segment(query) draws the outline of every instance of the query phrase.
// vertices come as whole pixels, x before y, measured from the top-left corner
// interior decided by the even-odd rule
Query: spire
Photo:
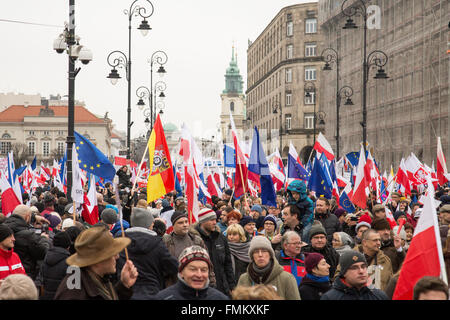
[[[226,87],[223,93],[242,93],[243,91],[242,87],[243,85],[242,76],[240,75],[240,71],[237,64],[237,53],[235,53],[235,48],[234,43],[233,41],[232,51],[232,55],[231,60],[229,64],[229,66],[226,71],[225,77],[226,83]]]

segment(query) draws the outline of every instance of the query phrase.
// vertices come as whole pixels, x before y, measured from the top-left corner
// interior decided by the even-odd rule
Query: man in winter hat
[[[25,270],[18,255],[13,250],[15,241],[14,234],[12,229],[6,225],[0,223],[0,280],[5,278],[11,274],[25,274]]]
[[[182,251],[178,259],[178,279],[177,283],[159,292],[154,298],[157,300],[228,300],[229,298],[221,292],[211,287],[210,288],[209,275],[213,268],[208,252],[200,246],[195,245],[186,248]]]

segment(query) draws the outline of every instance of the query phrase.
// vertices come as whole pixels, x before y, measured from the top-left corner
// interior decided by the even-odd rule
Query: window
[[[44,131],[43,132],[44,137],[45,136],[49,136],[50,135],[50,131],[46,131],[48,130]]]
[[[35,155],[35,142],[33,141],[29,141],[28,144],[28,155]]]
[[[58,154],[64,154],[64,150],[65,144],[64,142],[57,142],[57,150]]]
[[[58,130],[57,132],[58,136],[64,136],[64,131],[62,130]]]
[[[293,45],[291,44],[289,45],[287,45],[286,56],[287,59],[292,59],[293,57]]]
[[[309,34],[310,33],[316,33],[317,31],[317,19],[315,18],[311,18],[313,19],[306,19],[305,26],[305,33]]]
[[[286,105],[288,106],[292,105],[292,93],[286,93]]]
[[[292,118],[290,114],[287,114],[285,118],[285,128],[286,130],[290,130],[291,128],[291,120]]]
[[[316,51],[317,45],[314,43],[309,43],[305,44],[305,56],[307,57],[316,56]]]
[[[11,139],[11,135],[7,133],[5,133],[2,135],[2,139]]]
[[[50,146],[50,142],[46,141],[44,141],[42,145],[42,153],[44,157],[49,156]]]
[[[309,92],[309,96],[307,96],[307,92],[305,92],[305,104],[314,104],[315,102],[315,92]]]
[[[234,102],[231,102],[230,105],[230,111],[233,112],[234,112]]]
[[[314,127],[314,115],[312,114],[305,114],[304,119],[304,128],[307,129],[313,129]]]
[[[11,142],[1,142],[0,145],[0,154],[6,154],[11,151]]]
[[[316,80],[316,68],[312,67],[306,67],[305,70],[305,80],[309,81],[310,80]]]
[[[286,31],[287,36],[293,36],[293,23],[294,22],[290,21],[286,23]]]
[[[292,70],[293,69],[289,68],[287,69],[286,70],[286,83],[291,83],[292,81]]]
[[[31,136],[34,136],[35,134],[35,132],[34,131],[30,131],[27,133]]]

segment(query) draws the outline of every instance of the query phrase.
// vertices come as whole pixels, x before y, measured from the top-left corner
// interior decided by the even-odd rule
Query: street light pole
[[[152,130],[154,122],[156,119],[156,104],[155,106],[156,100],[156,84],[153,88],[153,65],[155,62],[159,64],[159,68],[157,72],[161,77],[167,72],[163,66],[168,60],[168,56],[163,50],[159,50],[154,52],[148,60],[150,64],[150,90],[153,90],[150,94],[151,98],[150,106],[151,114],[151,130]],[[157,84],[161,83],[164,85],[164,89],[160,91],[164,91],[166,87],[165,83],[160,80]],[[154,89],[154,94],[152,93]]]
[[[314,99],[314,109],[313,128],[313,147],[314,147],[316,140],[316,97],[315,92],[316,94],[316,88],[314,83],[309,81],[307,81],[306,83],[305,81],[304,89],[305,95],[303,96],[308,98],[310,97]],[[312,97],[311,92],[313,92],[313,96]]]

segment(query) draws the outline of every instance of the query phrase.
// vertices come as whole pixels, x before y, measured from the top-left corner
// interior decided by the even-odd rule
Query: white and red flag
[[[245,155],[242,148],[241,148],[236,129],[231,112],[230,113],[231,131],[232,133],[235,150],[236,155],[235,158],[236,167],[235,176],[234,186],[235,190],[234,191],[234,197],[239,198],[243,195],[248,191],[248,174],[247,163]]]
[[[408,177],[404,159],[402,158],[399,168],[396,175],[396,179],[395,179],[397,183],[398,184],[402,186],[402,190],[404,190],[405,195],[411,195],[411,191],[410,182]]]
[[[11,214],[16,207],[21,204],[21,203],[17,197],[9,182],[7,179],[7,175],[4,171],[1,175],[0,180],[1,199],[2,209],[2,213],[7,217]]]
[[[97,195],[95,182],[95,178],[91,173],[90,177],[90,181],[88,193],[84,195],[84,200],[82,212],[82,217],[88,224],[92,225],[96,224],[99,220],[97,197]]]
[[[447,283],[446,272],[443,256],[435,203],[433,197],[435,193],[429,178],[428,189],[428,193],[424,202],[424,206],[413,235],[407,254],[403,263],[399,277],[393,297],[393,300],[413,300],[413,289],[418,280],[425,276],[430,276],[439,277]]]
[[[446,183],[450,180],[450,178],[447,170],[446,161],[442,148],[441,141],[440,137],[438,137],[437,144],[437,165],[436,169],[437,177],[439,185],[443,186]]]
[[[365,153],[363,147],[361,147],[360,155],[356,174],[356,178],[353,190],[353,194],[351,198],[352,203],[356,205],[362,209],[365,209],[367,205],[366,200],[367,202],[366,195],[366,190],[367,184],[365,176],[365,172],[364,168],[366,163],[365,157]]]
[[[324,153],[328,160],[332,161],[335,157],[332,149],[331,146],[325,137],[320,131],[319,134],[317,138],[315,143],[314,148],[317,152]]]

